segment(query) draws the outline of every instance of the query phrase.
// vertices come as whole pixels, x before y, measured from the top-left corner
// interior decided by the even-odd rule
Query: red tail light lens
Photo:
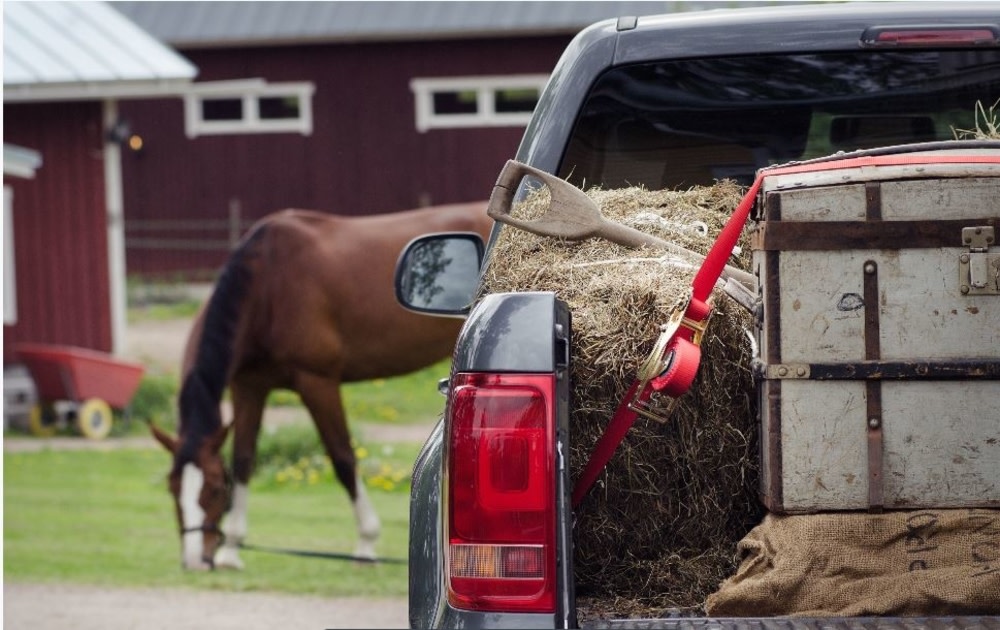
[[[447,478],[448,600],[455,608],[489,611],[555,612],[555,482],[553,410],[555,379],[553,375],[493,374],[457,374],[453,379],[448,423]]]

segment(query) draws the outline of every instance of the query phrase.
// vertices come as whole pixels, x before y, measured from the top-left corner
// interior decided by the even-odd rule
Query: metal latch
[[[965,295],[1000,295],[1000,252],[990,253],[989,248],[996,243],[995,228],[991,226],[975,226],[962,228],[962,244],[969,247],[969,252],[960,254],[959,280],[961,293]]]

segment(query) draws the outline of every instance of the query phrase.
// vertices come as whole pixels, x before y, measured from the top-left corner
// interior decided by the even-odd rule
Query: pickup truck
[[[581,31],[566,49],[545,88],[514,159],[584,189],[641,186],[651,190],[707,186],[726,178],[748,187],[760,168],[878,147],[954,140],[957,130],[975,129],[1000,98],[1000,14],[991,3],[852,3],[705,10],[603,21]],[[443,415],[414,464],[411,495],[409,570],[410,625],[415,628],[724,627],[870,627],[884,622],[892,627],[1000,627],[1000,617],[770,619],[766,618],[712,619],[667,610],[634,618],[624,611],[579,615],[574,568],[575,515],[571,499],[570,432],[572,314],[553,292],[482,293],[483,270],[505,262],[490,255],[502,230],[515,229],[497,222],[487,244],[472,234],[432,234],[417,240],[401,253],[395,289],[403,307],[428,314],[466,318],[455,349]],[[524,490],[514,502],[468,479],[487,472]],[[508,424],[487,415],[505,409],[535,420]],[[497,383],[523,393],[487,404]],[[524,198],[532,185],[526,177],[516,195]],[[613,603],[615,592],[600,594]]]

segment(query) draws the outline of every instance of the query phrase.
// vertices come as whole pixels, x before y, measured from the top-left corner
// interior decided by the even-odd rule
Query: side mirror
[[[413,240],[403,249],[396,266],[395,287],[397,301],[405,308],[416,312],[440,315],[463,316],[468,314],[478,286],[480,268],[484,254],[484,242],[478,233],[429,233]]]

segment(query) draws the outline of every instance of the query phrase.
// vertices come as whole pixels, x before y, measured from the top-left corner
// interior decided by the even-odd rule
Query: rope
[[[378,564],[407,564],[407,560],[399,558],[374,558],[358,556],[346,553],[306,550],[301,550],[253,545],[245,543],[241,543],[240,548],[246,550],[303,557],[337,560],[349,560],[363,563]]]

